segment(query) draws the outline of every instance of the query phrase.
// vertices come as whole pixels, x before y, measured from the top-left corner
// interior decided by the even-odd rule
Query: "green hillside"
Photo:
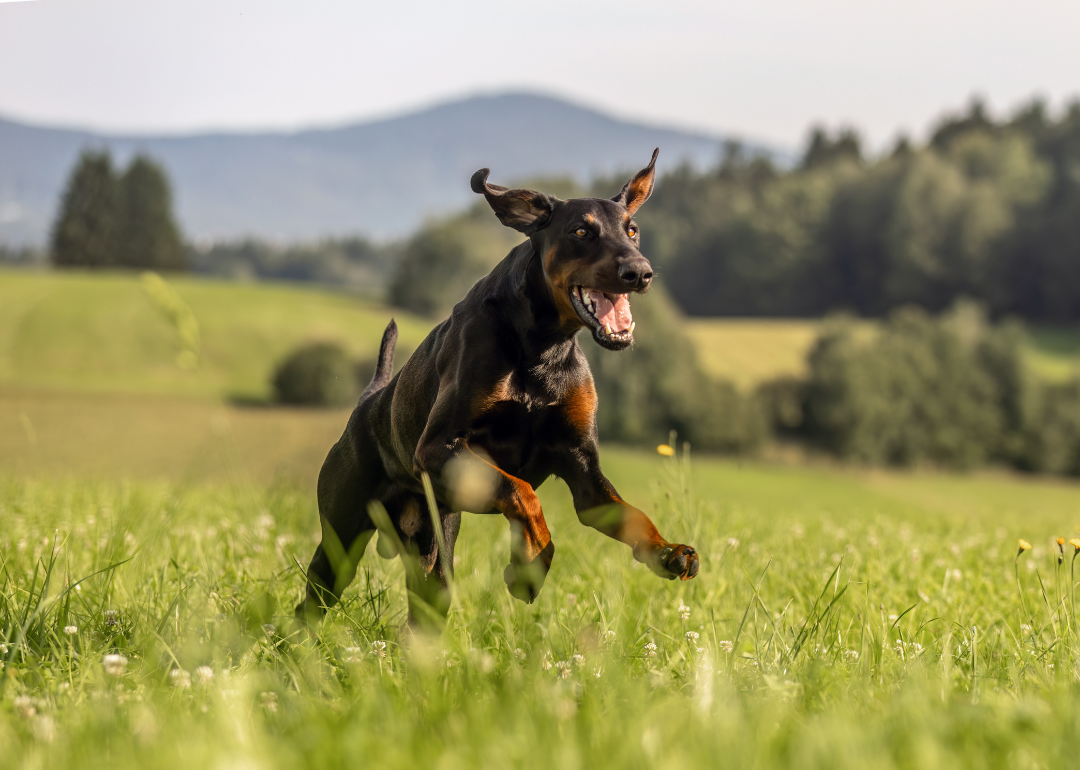
[[[139,393],[257,401],[268,396],[268,376],[274,363],[299,342],[315,339],[340,340],[357,358],[374,357],[385,324],[394,316],[400,328],[398,364],[422,340],[432,322],[349,294],[303,285],[225,282],[196,278],[169,278],[169,284],[191,309],[199,325],[202,358],[195,371],[182,371],[175,362],[180,346],[178,334],[133,274],[61,272],[40,273],[0,270],[0,388],[10,391],[76,391],[90,393]],[[819,322],[763,319],[694,319],[685,324],[710,374],[731,379],[745,389],[774,376],[802,373],[806,354],[818,333]],[[1076,373],[1080,364],[1080,332],[1064,329],[1036,329],[1031,332],[1030,363],[1046,379],[1062,380]]]
[[[39,389],[166,394],[220,398],[260,399],[268,394],[268,375],[273,364],[299,342],[312,339],[337,339],[358,357],[374,357],[388,319],[395,316],[400,330],[399,352],[406,355],[423,339],[431,323],[342,293],[289,285],[229,283],[189,278],[168,279],[198,321],[201,340],[201,364],[193,371],[183,371],[175,364],[180,339],[167,318],[155,307],[135,274],[39,273],[0,271],[0,388],[26,390]]]

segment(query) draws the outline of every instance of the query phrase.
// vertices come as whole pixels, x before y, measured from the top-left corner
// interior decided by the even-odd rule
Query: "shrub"
[[[276,367],[272,380],[275,401],[286,404],[318,406],[344,406],[355,401],[359,393],[356,368],[340,344],[330,342],[307,343],[293,351]]]

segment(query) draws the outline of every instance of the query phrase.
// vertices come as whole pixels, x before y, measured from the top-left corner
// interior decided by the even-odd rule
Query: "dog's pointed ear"
[[[655,164],[660,148],[655,148],[649,165],[640,171],[625,185],[620,193],[611,200],[626,206],[631,217],[647,201],[653,191],[655,178]]]
[[[489,169],[485,168],[477,171],[471,178],[471,188],[475,193],[483,194],[501,222],[505,225],[530,236],[547,224],[558,200],[552,196],[526,189],[511,189],[488,183]]]

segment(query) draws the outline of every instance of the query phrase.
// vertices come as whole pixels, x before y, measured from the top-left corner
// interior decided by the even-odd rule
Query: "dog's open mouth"
[[[579,285],[570,290],[571,300],[580,318],[592,329],[594,337],[599,344],[610,349],[623,349],[633,342],[634,323],[631,312],[628,294],[609,294]]]

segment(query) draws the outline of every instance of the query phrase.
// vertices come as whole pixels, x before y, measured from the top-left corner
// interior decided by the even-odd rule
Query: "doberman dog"
[[[295,610],[302,618],[317,618],[341,596],[379,523],[369,506],[381,502],[395,531],[379,533],[379,554],[415,560],[406,570],[411,622],[419,619],[414,599],[422,599],[444,616],[449,607],[448,583],[462,510],[504,515],[512,529],[510,562],[503,575],[512,596],[530,603],[539,593],[555,550],[535,488],[553,474],[568,483],[580,521],[632,547],[633,556],[664,578],[689,580],[699,572],[699,558],[693,547],[667,542],[643,512],[625,502],[601,472],[595,415],[597,400],[591,372],[575,337],[585,328],[600,346],[613,351],[627,349],[635,338],[628,294],[646,292],[654,275],[650,263],[639,251],[639,231],[632,217],[653,191],[657,150],[646,168],[636,174],[613,199],[559,199],[533,190],[511,189],[488,183],[489,169],[481,169],[470,179],[473,191],[483,195],[502,223],[528,236],[454,307],[449,318],[434,328],[396,376],[391,377],[396,326],[392,320],[383,337],[376,372],[322,467],[317,486],[323,538],[309,566],[305,598]],[[438,517],[429,515],[422,482],[428,473],[438,505]],[[386,534],[398,549],[383,547]]]

